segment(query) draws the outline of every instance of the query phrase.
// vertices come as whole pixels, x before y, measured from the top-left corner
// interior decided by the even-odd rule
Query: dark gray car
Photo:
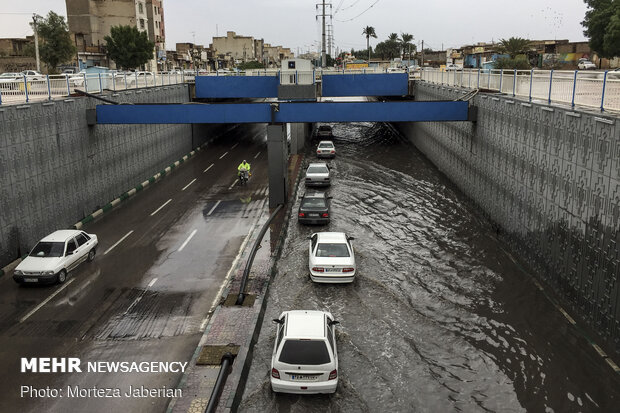
[[[330,217],[329,200],[332,197],[327,197],[325,193],[321,192],[308,192],[302,196],[302,197],[298,211],[298,222],[304,224],[326,224],[330,222]]]

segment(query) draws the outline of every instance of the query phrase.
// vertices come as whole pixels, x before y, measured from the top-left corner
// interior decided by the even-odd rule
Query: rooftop
[[[303,310],[290,310],[287,315],[287,325],[286,336],[293,338],[321,338],[325,337],[325,314],[323,311]]]

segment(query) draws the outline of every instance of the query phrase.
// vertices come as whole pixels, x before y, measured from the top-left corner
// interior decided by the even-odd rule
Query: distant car
[[[316,153],[318,158],[326,157],[329,158],[334,158],[336,155],[336,149],[332,141],[320,141],[317,147],[317,149]]]
[[[13,278],[18,284],[31,283],[64,283],[68,273],[84,261],[92,261],[95,257],[98,241],[97,236],[78,230],[59,230],[47,236],[38,242],[28,255],[14,270]]]
[[[320,125],[317,130],[317,137],[322,138],[332,138],[333,134],[332,127],[328,125]]]
[[[593,70],[597,68],[595,64],[588,60],[580,60],[578,63],[578,69],[583,70]]]
[[[329,200],[331,197],[326,196],[325,192],[308,192],[302,196],[302,197],[298,211],[298,222],[302,224],[326,224],[330,222],[330,215]]]
[[[42,74],[34,70],[25,70],[21,72],[21,75],[26,75],[27,79],[30,80],[40,80],[45,79],[45,75]]]
[[[446,64],[445,70],[447,71],[462,70],[462,67],[458,66],[454,64],[448,64],[447,66]]]
[[[354,238],[348,237],[345,233],[339,232],[321,232],[312,234],[309,238],[309,269],[312,282],[327,283],[352,283],[355,277],[356,267],[354,251],[350,243]]]
[[[320,163],[310,163],[306,171],[305,182],[305,186],[329,186],[331,182],[330,181],[331,176],[329,168],[326,163],[322,162]]]
[[[22,83],[24,80],[24,76],[20,73],[10,72],[7,72],[0,74],[0,83],[12,83],[21,81]]]
[[[615,68],[617,69],[612,69],[607,72],[607,79],[612,80],[616,80],[620,79],[620,68]],[[601,77],[601,79],[604,75],[604,72]]]
[[[338,360],[335,331],[335,327],[338,323],[330,312],[305,310],[293,310],[283,312],[274,322],[278,324],[271,363],[271,375],[270,379],[272,390],[276,392],[299,394],[326,394],[335,393],[338,383]]]
[[[410,72],[413,71],[419,71],[421,69],[419,65],[412,65],[408,67],[408,69]]]

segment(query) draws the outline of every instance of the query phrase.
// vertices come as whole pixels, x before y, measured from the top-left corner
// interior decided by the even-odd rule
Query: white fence
[[[528,70],[505,70],[471,69],[454,70],[424,69],[420,75],[420,79],[431,83],[477,89],[493,90],[514,96],[551,103],[558,103],[567,104],[573,107],[577,105],[607,110],[620,111],[620,72],[586,71]]]

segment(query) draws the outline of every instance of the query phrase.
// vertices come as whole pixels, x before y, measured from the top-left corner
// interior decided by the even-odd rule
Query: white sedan
[[[96,235],[77,230],[59,230],[47,236],[37,243],[30,253],[14,270],[13,278],[18,284],[29,283],[64,283],[68,273],[84,261],[92,261],[95,257],[98,240]]]
[[[341,232],[321,232],[312,234],[309,238],[309,269],[312,282],[329,283],[351,283],[354,281],[356,270],[354,251],[350,242],[354,239]]]

